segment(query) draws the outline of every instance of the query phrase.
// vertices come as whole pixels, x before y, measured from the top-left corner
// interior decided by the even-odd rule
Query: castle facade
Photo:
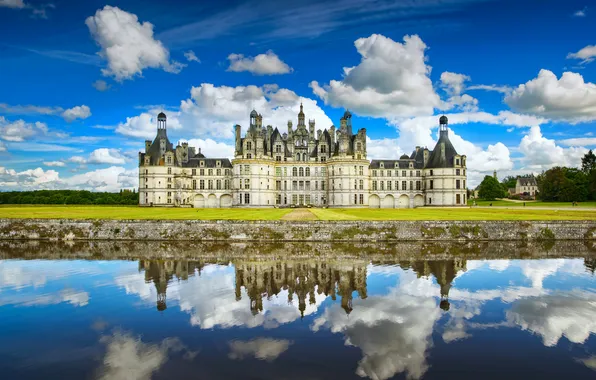
[[[262,116],[253,110],[250,115],[250,124],[243,138],[240,125],[235,125],[235,152],[232,161],[227,158],[208,158],[185,142],[174,147],[167,137],[167,118],[163,112],[158,115],[157,135],[153,141],[146,139],[145,152],[139,152],[139,202],[141,206],[190,207],[200,208],[227,207],[287,207],[292,206],[396,208],[408,208],[424,206],[466,206],[466,156],[458,154],[449,140],[447,116],[440,117],[440,137],[434,149],[416,147],[409,156],[404,154],[397,160],[367,160],[366,129],[353,130],[350,112],[346,111],[340,121],[340,127],[315,131],[315,120],[309,120],[307,125],[301,104],[296,127],[289,120],[286,134],[262,123]]]

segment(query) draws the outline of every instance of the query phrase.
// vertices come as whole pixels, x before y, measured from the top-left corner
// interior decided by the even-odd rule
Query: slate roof
[[[520,184],[520,186],[537,186],[537,184],[536,180],[534,176],[528,176],[526,177],[518,177],[518,180]]]
[[[449,139],[447,131],[440,131],[440,137],[435,147],[430,155],[426,168],[446,168],[454,166],[454,157],[458,154]]]

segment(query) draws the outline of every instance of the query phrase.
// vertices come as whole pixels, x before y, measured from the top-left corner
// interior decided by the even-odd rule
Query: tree
[[[497,198],[501,198],[505,196],[502,185],[498,181],[498,180],[491,176],[486,175],[483,180],[479,186],[479,198],[487,200],[494,200]]]
[[[512,176],[508,176],[504,178],[501,183],[504,185],[505,191],[508,191],[508,189],[517,187],[516,186],[517,180],[517,178]]]
[[[588,176],[583,172],[575,168],[559,167],[555,167],[548,170],[539,176],[538,186],[541,199],[545,201],[571,202],[578,201],[584,201],[588,199],[589,190],[588,181]]]
[[[596,170],[596,156],[591,149],[582,158],[582,171],[588,175],[591,171]]]

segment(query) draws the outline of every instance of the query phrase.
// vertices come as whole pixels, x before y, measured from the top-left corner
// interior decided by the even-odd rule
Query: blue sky
[[[168,133],[173,143],[185,138],[209,156],[231,157],[233,153],[232,127],[236,122],[246,127],[250,110],[255,107],[263,116],[264,122],[285,131],[288,118],[295,120],[301,101],[307,117],[316,120],[318,130],[337,124],[345,107],[353,111],[355,127],[367,129],[369,158],[395,158],[419,145],[432,148],[436,139],[438,114],[449,115],[452,141],[460,153],[468,155],[469,183],[475,186],[483,176],[497,169],[500,176],[540,172],[556,165],[579,166],[581,156],[596,145],[596,84],[596,37],[594,33],[596,10],[588,1],[405,0],[401,1],[297,1],[282,7],[277,1],[227,1],[211,2],[167,1],[72,1],[0,0],[0,181],[3,189],[76,188],[113,191],[137,185],[137,153],[155,134],[155,115],[163,109],[168,115]]]

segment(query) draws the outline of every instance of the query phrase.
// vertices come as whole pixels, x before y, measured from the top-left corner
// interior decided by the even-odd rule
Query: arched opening
[[[207,208],[217,208],[218,204],[216,195],[214,194],[210,194],[207,199]]]
[[[383,208],[394,208],[395,206],[395,198],[391,195],[387,195],[383,198],[381,206]]]
[[[193,207],[196,208],[204,208],[205,206],[205,200],[203,196],[204,195],[198,194],[194,196],[193,203]]]
[[[419,207],[424,206],[424,197],[421,195],[419,194],[414,197],[414,207]]]
[[[410,204],[410,199],[408,196],[404,194],[399,197],[399,208],[409,208]]]
[[[380,199],[378,195],[377,195],[374,194],[369,197],[369,208],[379,208],[380,206]]]
[[[233,206],[232,205],[232,196],[228,194],[225,194],[220,197],[220,207],[224,208]]]

